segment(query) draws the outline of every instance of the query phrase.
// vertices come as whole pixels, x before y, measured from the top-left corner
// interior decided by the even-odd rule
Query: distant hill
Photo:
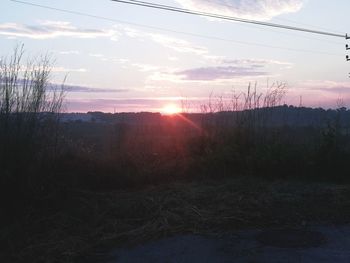
[[[165,120],[170,120],[174,123],[180,124],[184,122],[184,117],[192,122],[201,125],[205,124],[218,125],[226,125],[231,126],[248,124],[246,123],[268,126],[313,126],[318,127],[336,123],[344,127],[350,127],[350,111],[345,108],[327,110],[320,108],[297,107],[293,106],[284,105],[271,108],[262,108],[235,112],[231,111],[218,112],[214,113],[185,113],[181,114],[183,117],[175,115],[169,116],[158,113],[145,112],[135,113],[108,113],[98,112],[76,113],[62,113],[61,118],[62,122],[87,122],[111,124],[146,125],[156,125]]]

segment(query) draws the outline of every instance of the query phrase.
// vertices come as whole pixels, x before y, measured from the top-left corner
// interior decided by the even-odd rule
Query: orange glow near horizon
[[[199,131],[202,132],[202,130],[200,126],[199,126],[195,123],[182,114],[182,110],[178,105],[174,104],[167,104],[161,109],[161,113],[165,115],[173,116],[177,116],[178,117],[183,121],[195,128]]]
[[[161,113],[168,115],[172,115],[181,113],[181,108],[179,107],[175,104],[168,104],[164,106],[161,111],[163,112]]]

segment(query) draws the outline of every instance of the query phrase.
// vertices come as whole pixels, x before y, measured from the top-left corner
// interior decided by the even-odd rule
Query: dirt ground
[[[103,193],[84,191],[73,189],[59,196],[60,203],[64,196],[66,200],[61,209],[49,216],[43,216],[34,211],[25,218],[11,224],[0,230],[2,243],[4,262],[114,262],[226,262],[284,262],[350,262],[348,258],[350,227],[350,186],[341,184],[283,181],[271,181],[248,177],[237,177],[229,180],[174,183],[149,187],[145,189]],[[303,233],[294,230],[315,230],[318,234]],[[279,234],[275,229],[290,229]],[[270,236],[276,238],[268,242]],[[312,243],[306,245],[304,239]],[[284,243],[286,247],[277,247]],[[261,231],[272,231],[265,234]],[[289,244],[289,239],[295,240]]]

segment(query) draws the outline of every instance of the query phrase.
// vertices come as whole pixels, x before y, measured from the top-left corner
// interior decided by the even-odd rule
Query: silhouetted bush
[[[16,48],[9,58],[4,57],[0,61],[0,170],[1,200],[8,204],[12,208],[19,206],[32,197],[44,191],[48,191],[46,186],[50,183],[50,170],[42,171],[42,167],[51,168],[58,151],[58,133],[59,113],[62,106],[63,94],[63,87],[56,88],[49,83],[51,70],[51,64],[48,56],[41,57],[23,62],[23,46]],[[7,202],[10,198],[12,203]]]
[[[70,180],[75,182],[74,187],[86,187],[90,189],[109,190],[131,187],[140,187],[177,180],[194,180],[206,178],[215,179],[245,175],[251,175],[269,179],[336,180],[346,181],[349,169],[346,164],[350,157],[350,144],[349,135],[345,132],[347,122],[337,122],[338,111],[319,111],[324,121],[316,123],[313,119],[306,121],[300,118],[301,124],[296,122],[294,117],[299,116],[300,112],[310,110],[284,106],[276,106],[271,108],[263,108],[234,112],[224,112],[197,114],[185,114],[170,116],[162,116],[146,123],[140,121],[142,114],[135,118],[135,114],[123,115],[121,122],[118,114],[109,116],[109,121],[90,123],[78,122],[64,123],[64,129],[76,143],[79,137],[80,143],[61,164],[62,174],[71,174]],[[265,118],[263,123],[260,118]],[[227,121],[233,119],[237,121]]]

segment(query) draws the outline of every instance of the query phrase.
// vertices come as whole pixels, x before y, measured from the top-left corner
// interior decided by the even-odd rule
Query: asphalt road
[[[227,262],[242,263],[281,263],[294,262],[309,263],[313,262],[322,263],[350,263],[350,226],[312,226],[298,229],[284,229],[246,230],[218,236],[184,235],[167,238],[132,247],[119,248],[109,253],[104,260],[94,262],[115,263],[143,262],[148,263],[200,263],[207,262],[214,263],[218,262],[223,263]]]

